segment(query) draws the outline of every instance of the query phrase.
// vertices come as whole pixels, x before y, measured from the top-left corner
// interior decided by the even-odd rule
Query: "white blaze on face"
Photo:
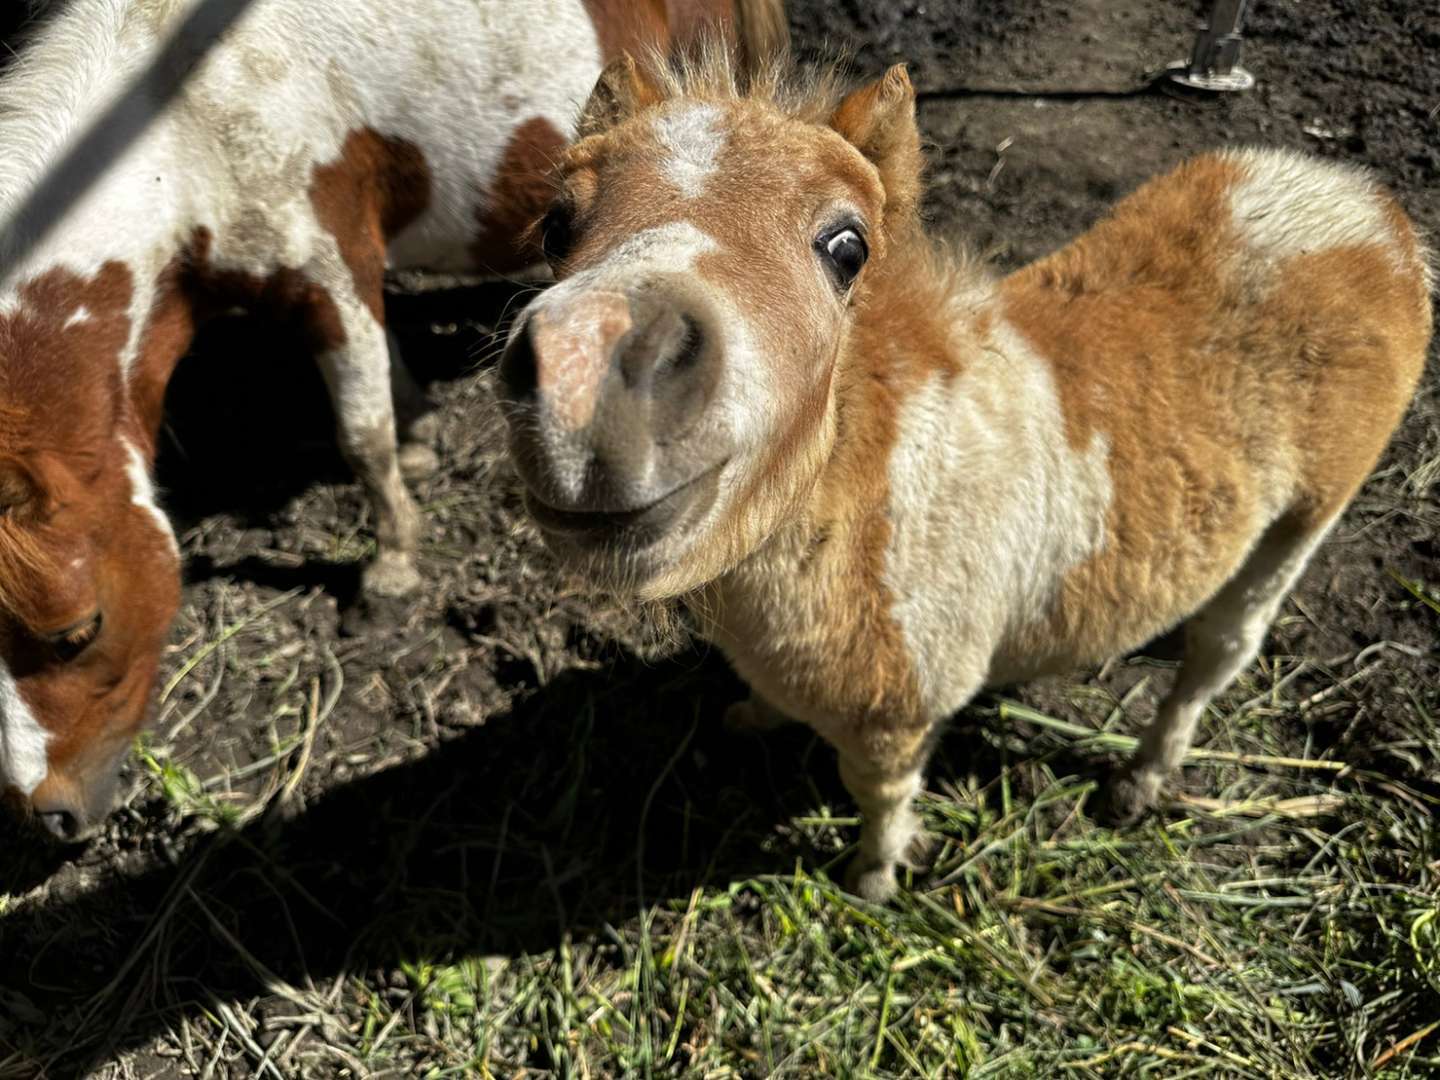
[[[594,289],[605,289],[623,293],[634,284],[656,275],[692,273],[699,256],[719,250],[715,239],[689,222],[680,221],[645,229],[630,236],[618,244],[597,264],[577,272],[544,292],[532,304],[528,310],[531,316],[543,312],[562,311],[572,298]],[[522,330],[525,320],[517,320],[512,337]]]
[[[178,544],[170,521],[159,507],[153,483],[143,456],[130,440],[122,438],[127,455],[126,471],[132,485],[132,503],[150,515],[167,540],[172,551],[178,555]]]
[[[726,134],[720,126],[721,112],[714,104],[683,103],[661,114],[654,122],[656,136],[667,155],[662,164],[662,172],[686,199],[694,199],[703,194],[708,179],[716,170],[719,157],[726,144]]]
[[[17,684],[7,666],[0,660],[0,787],[13,786],[29,797],[44,780],[48,771],[47,744],[50,737],[21,695]]]

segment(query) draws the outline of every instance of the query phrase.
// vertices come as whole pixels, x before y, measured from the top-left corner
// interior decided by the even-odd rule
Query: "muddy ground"
[[[430,523],[421,562],[429,587],[403,610],[352,615],[357,563],[370,548],[365,505],[333,447],[328,407],[309,358],[245,320],[210,328],[182,368],[172,391],[159,474],[188,559],[185,603],[167,657],[153,732],[129,772],[132,796],[99,841],[61,857],[8,830],[0,844],[0,1063],[7,1040],[59,1076],[126,1057],[140,1074],[164,1073],[186,1023],[235,1002],[283,1004],[282,983],[327,987],[345,972],[386,987],[405,958],[466,952],[514,957],[578,941],[600,950],[640,902],[833,858],[785,823],[819,805],[845,806],[828,750],[797,730],[763,742],[730,739],[717,720],[743,688],[704,647],[648,639],[633,620],[565,585],[520,517],[485,376],[495,327],[518,294],[512,286],[421,288],[398,282],[388,309],[408,356],[443,408],[442,473],[417,486]],[[792,0],[792,31],[804,59],[847,48],[860,75],[909,61],[931,160],[930,220],[1009,270],[1062,244],[1148,176],[1206,148],[1240,144],[1282,145],[1373,168],[1430,234],[1440,236],[1440,7],[1429,0],[1256,0],[1245,58],[1260,84],[1248,94],[1203,101],[1145,90],[1154,71],[1188,52],[1198,5],[1145,0],[880,3]],[[1440,774],[1431,752],[1369,754],[1380,733],[1412,732],[1440,716],[1437,620],[1396,578],[1440,588],[1440,378],[1433,354],[1424,387],[1394,445],[1287,605],[1266,652],[1304,666],[1294,682],[1328,701],[1284,736],[1296,753],[1342,747],[1345,758],[1420,785]],[[1091,723],[1157,662],[1138,660],[1015,691],[1022,700],[1060,716]],[[983,703],[958,720],[940,767],[984,770],[993,749],[976,732],[997,722]],[[1156,696],[1147,686],[1120,723],[1133,729]],[[15,1056],[0,1075],[25,1074]]]

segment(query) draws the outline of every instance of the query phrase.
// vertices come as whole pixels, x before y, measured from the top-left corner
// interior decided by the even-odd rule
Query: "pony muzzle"
[[[714,320],[703,301],[672,287],[623,292],[596,289],[566,293],[563,283],[533,306],[513,333],[500,365],[502,404],[509,422],[511,447],[532,515],[554,547],[586,549],[621,547],[633,552],[657,542],[714,500],[720,470],[729,453],[706,422],[719,382],[721,355]]]
[[[29,816],[52,840],[67,844],[83,843],[94,836],[116,805],[119,788],[120,769],[129,747],[129,739],[122,739],[114,745],[87,755],[88,760],[79,767],[60,772],[53,769],[28,799]]]

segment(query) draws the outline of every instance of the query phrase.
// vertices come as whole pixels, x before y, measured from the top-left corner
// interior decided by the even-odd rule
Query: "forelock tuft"
[[[718,102],[758,101],[773,107],[786,116],[807,123],[824,124],[845,93],[847,61],[843,57],[831,64],[801,70],[782,54],[751,66],[744,63],[735,49],[720,37],[710,34],[694,47],[669,56],[654,48],[639,60],[645,74],[665,99],[685,98]]]

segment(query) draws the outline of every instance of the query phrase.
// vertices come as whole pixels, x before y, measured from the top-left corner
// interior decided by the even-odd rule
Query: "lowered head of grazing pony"
[[[124,271],[113,265],[87,282],[60,272],[23,287],[0,313],[0,640],[0,788],[60,839],[80,839],[111,810],[119,763],[145,718],[160,653],[180,599],[175,535],[156,505],[147,470],[153,418],[139,419],[118,386],[120,369],[87,362],[94,350],[117,349],[126,332]]]
[[[867,285],[915,229],[922,160],[911,84],[902,66],[841,99],[826,85],[789,89],[774,72],[756,74],[742,96],[727,65],[710,56],[689,68],[640,67],[626,56],[607,67],[582,113],[578,140],[559,162],[557,199],[538,229],[558,281],[518,318],[500,366],[501,394],[529,509],[554,552],[584,574],[654,600],[691,591],[744,559],[801,507],[816,483],[844,417],[837,413],[838,364]]]

